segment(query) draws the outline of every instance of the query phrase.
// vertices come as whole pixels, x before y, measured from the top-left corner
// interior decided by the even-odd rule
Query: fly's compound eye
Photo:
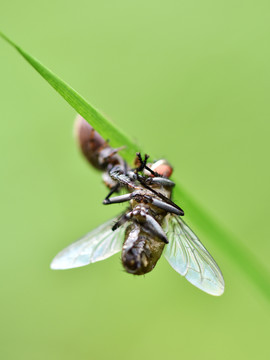
[[[159,160],[149,166],[151,170],[155,172],[164,177],[168,178],[172,175],[173,169],[171,165],[164,159],[160,159],[162,160]]]

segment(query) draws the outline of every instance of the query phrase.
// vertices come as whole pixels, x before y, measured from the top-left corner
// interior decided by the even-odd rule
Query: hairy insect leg
[[[155,236],[162,241],[167,244],[168,240],[165,233],[162,228],[156,220],[151,216],[147,214],[143,213],[143,211],[139,212],[139,213],[135,211],[131,211],[127,214],[123,214],[120,218],[115,224],[112,229],[114,231],[119,227],[123,225],[125,222],[130,221],[135,221],[141,224],[141,225],[145,231]]]
[[[176,210],[179,212],[175,213],[181,216],[184,216],[184,213],[183,209],[182,209],[171,200],[161,193],[155,190],[149,186],[147,185],[146,180],[145,178],[139,175],[138,176],[137,178],[141,185],[156,195],[163,200],[164,203],[170,204],[173,208],[178,209]]]
[[[123,214],[113,226],[112,229],[114,231],[120,227],[121,226],[128,221],[130,221],[130,217],[127,216],[127,214]]]
[[[124,161],[124,174],[127,175],[128,175],[128,166],[126,161]]]
[[[183,211],[182,210],[175,207],[163,201],[161,201],[157,199],[152,199],[152,204],[155,206],[159,207],[159,208],[164,210],[170,213],[172,213],[178,215],[183,215]]]
[[[125,195],[121,195],[111,198],[112,199],[106,198],[104,199],[103,204],[106,205],[110,204],[126,202],[126,201],[130,201],[132,197],[132,194],[123,194]]]
[[[140,165],[136,168],[135,167],[134,171],[139,172],[143,171],[145,169],[147,161],[149,157],[149,155],[145,154],[145,156],[144,160],[143,160],[140,152],[137,152],[136,155],[138,159]]]
[[[158,177],[150,177],[146,179],[146,183],[149,185],[155,184],[156,185],[160,185],[166,187],[174,187],[175,185],[175,183],[169,179],[168,178]]]
[[[121,185],[126,186],[132,189],[138,189],[138,188],[131,177],[130,176],[129,171],[126,171],[126,169],[124,169],[124,172],[122,167],[117,165],[118,166],[113,167],[109,173],[110,177],[114,180],[121,184]]]
[[[120,183],[117,183],[116,185],[112,187],[110,191],[106,197],[103,202],[109,200],[110,196],[114,193],[118,191],[120,187]]]
[[[141,154],[142,153],[138,153],[140,152],[136,153],[138,159],[140,163],[140,164],[135,170],[136,172],[140,172],[144,170],[145,169],[149,172],[155,177],[161,177],[161,175],[153,170],[147,166],[147,161],[149,157],[149,155],[145,154],[145,158],[143,161]]]
[[[156,220],[151,216],[147,214],[145,218],[146,220],[143,226],[146,231],[148,230],[151,234],[155,234],[159,239],[167,244],[168,243],[169,243],[167,238],[162,228]]]

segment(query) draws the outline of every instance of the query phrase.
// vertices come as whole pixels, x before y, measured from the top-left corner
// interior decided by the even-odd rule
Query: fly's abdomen
[[[122,252],[122,262],[125,269],[128,273],[136,275],[141,275],[145,274],[149,272],[154,268],[162,253],[165,243],[158,239],[154,237],[143,231],[140,225],[136,223],[131,223],[126,230],[126,234]]]
[[[75,130],[76,136],[78,140],[79,145],[83,154],[86,158],[95,168],[99,170],[103,170],[99,162],[99,154],[100,150],[106,146],[106,142],[93,128],[84,118],[78,115],[75,122]]]

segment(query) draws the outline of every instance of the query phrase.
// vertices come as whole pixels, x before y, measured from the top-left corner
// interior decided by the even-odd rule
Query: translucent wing
[[[103,260],[113,255],[121,250],[124,239],[124,237],[126,226],[124,225],[120,227],[116,230],[112,232],[112,226],[114,225],[116,218],[103,224],[83,237],[79,240],[73,243],[56,255],[51,264],[51,269],[60,270],[74,268],[84,266],[94,262]]]
[[[181,218],[174,215],[167,215],[165,222],[165,226],[164,230],[170,243],[166,247],[164,253],[165,257],[173,268],[195,286],[209,294],[217,296],[221,295],[224,291],[224,280],[221,272],[217,264],[202,244],[197,237]]]

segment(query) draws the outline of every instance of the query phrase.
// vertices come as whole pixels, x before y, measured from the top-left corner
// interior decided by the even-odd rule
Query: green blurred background
[[[162,259],[154,271],[144,277],[133,277],[123,272],[118,256],[80,269],[58,272],[49,270],[50,262],[57,252],[82,235],[121,211],[124,206],[103,207],[101,203],[107,192],[98,173],[88,166],[78,151],[73,136],[74,111],[10,46],[0,39],[1,66],[0,71],[0,131],[1,175],[0,179],[1,259],[1,318],[0,351],[2,359],[136,359],[140,358],[171,359],[240,359],[269,358],[269,303],[226,254],[193,223],[186,208],[186,220],[191,224],[222,269],[226,283],[225,294],[219,299],[203,293],[182,278]],[[269,223],[270,179],[269,160],[270,8],[270,1],[158,1],[98,0],[67,2],[62,0],[34,1],[1,0],[0,10],[1,30],[69,83],[134,139],[149,153],[168,158],[175,167],[175,178],[222,224],[269,270]]]

